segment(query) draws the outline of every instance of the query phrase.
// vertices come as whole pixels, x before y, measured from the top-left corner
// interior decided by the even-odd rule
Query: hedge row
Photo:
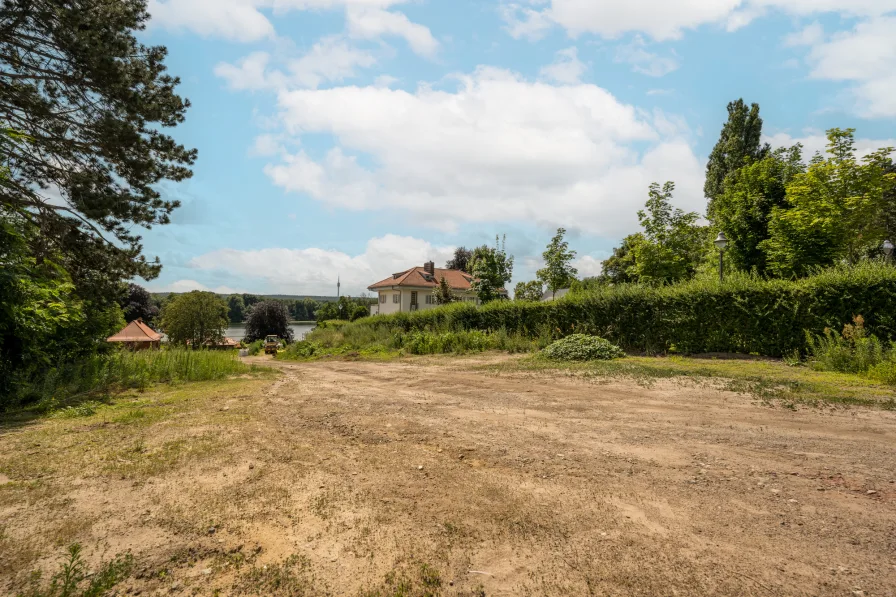
[[[745,275],[733,275],[722,285],[716,280],[698,280],[667,287],[622,286],[608,287],[546,303],[498,301],[479,308],[466,304],[456,304],[425,311],[370,317],[350,325],[406,331],[482,330],[487,331],[503,330],[535,336],[549,334],[556,338],[575,333],[588,333],[606,338],[630,352],[653,354],[676,352],[688,354],[719,352],[780,356],[807,349],[806,332],[820,333],[826,328],[839,330],[856,315],[863,315],[868,331],[887,341],[896,340],[896,268],[882,263],[870,262],[854,266],[835,268],[801,280],[765,280]]]

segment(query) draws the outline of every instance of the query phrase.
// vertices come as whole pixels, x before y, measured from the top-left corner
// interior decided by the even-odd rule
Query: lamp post
[[[728,244],[728,240],[722,231],[718,236],[714,242],[714,244],[719,250],[719,275],[720,283],[724,281],[724,273],[723,269],[724,265],[723,254],[724,256],[724,251]]]
[[[894,244],[888,239],[883,242],[882,248],[887,261],[891,261],[893,256],[894,248]]]

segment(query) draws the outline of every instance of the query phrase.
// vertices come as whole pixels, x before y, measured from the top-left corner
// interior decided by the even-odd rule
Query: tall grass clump
[[[752,354],[778,357],[796,352],[808,354],[807,332],[818,335],[826,328],[836,328],[860,313],[866,315],[865,326],[885,343],[896,339],[896,268],[877,262],[867,262],[853,266],[838,266],[799,280],[764,279],[746,274],[729,275],[723,284],[716,279],[705,278],[663,287],[635,285],[600,286],[545,303],[497,301],[478,308],[470,303],[458,303],[428,310],[371,317],[344,326],[329,341],[361,342],[367,339],[386,338],[394,332],[409,333],[415,331],[438,333],[476,330],[493,333],[502,330],[544,343],[545,337],[554,340],[576,333],[600,336],[630,353],[658,354],[673,353],[693,354],[718,352]]]
[[[247,345],[248,356],[254,356],[260,354],[264,347],[264,340],[257,340]]]
[[[104,393],[126,389],[143,388],[155,383],[175,383],[224,379],[230,376],[248,372],[255,368],[241,362],[233,351],[210,351],[173,348],[169,349],[133,352],[122,350],[106,355],[96,355],[78,362],[61,366],[48,370],[38,379],[19,390],[18,404],[37,402],[41,408],[52,409],[62,405],[69,399],[79,396]]]
[[[853,323],[845,325],[839,334],[828,328],[820,335],[807,334],[810,354],[810,363],[815,369],[865,375],[884,383],[896,385],[896,343],[884,344],[874,334],[869,334],[865,327],[865,319],[860,315],[853,317]]]

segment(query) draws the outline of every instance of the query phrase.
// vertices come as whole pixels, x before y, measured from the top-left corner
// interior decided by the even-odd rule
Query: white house
[[[428,309],[437,306],[433,296],[433,291],[439,284],[441,277],[445,278],[457,300],[480,304],[477,296],[472,289],[473,277],[465,272],[458,270],[435,268],[431,261],[421,266],[397,273],[368,287],[370,291],[378,294],[378,303],[371,308],[371,314],[388,314],[400,312],[409,312]]]

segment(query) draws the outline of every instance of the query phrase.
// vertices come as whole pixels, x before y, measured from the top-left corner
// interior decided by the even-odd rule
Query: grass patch
[[[195,351],[180,349],[166,349],[140,352],[118,351],[108,355],[98,355],[80,362],[51,369],[18,392],[17,404],[26,404],[26,410],[41,414],[56,412],[63,417],[80,417],[93,415],[100,404],[107,401],[110,396],[131,389],[143,390],[155,384],[164,383],[174,384],[225,379],[233,376],[260,372],[263,368],[241,362],[234,351]]]
[[[658,380],[665,379],[687,380],[701,384],[707,383],[726,390],[745,393],[763,400],[777,400],[786,403],[824,403],[873,406],[888,409],[896,409],[896,391],[869,378],[854,374],[820,371],[805,366],[789,366],[782,361],[772,360],[680,357],[629,357],[615,361],[561,362],[552,361],[539,354],[522,359],[495,364],[484,365],[477,368],[499,372],[531,371],[547,373],[561,371],[584,378],[603,379],[626,379],[648,387]]]

